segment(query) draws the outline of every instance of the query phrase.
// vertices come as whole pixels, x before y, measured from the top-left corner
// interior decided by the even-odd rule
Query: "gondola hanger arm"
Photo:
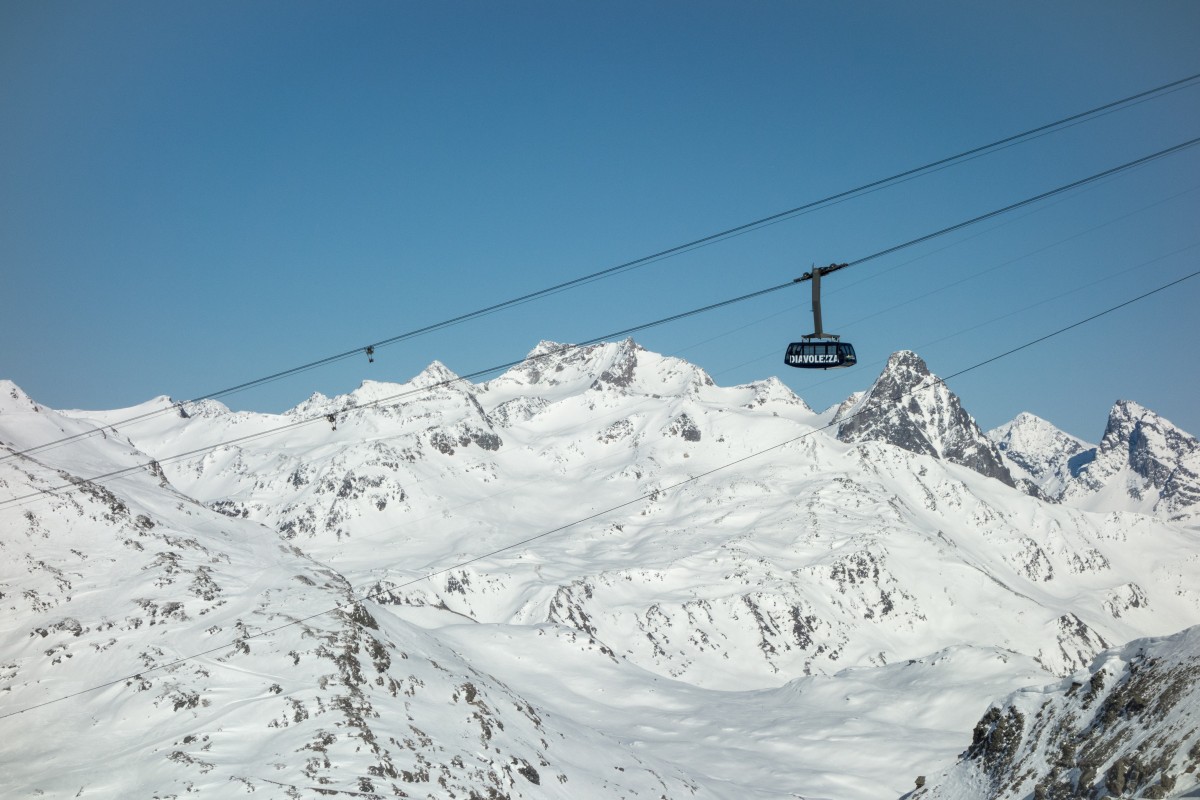
[[[820,277],[850,266],[848,263],[831,263],[830,265],[819,268],[813,268],[812,271],[805,273],[793,280],[793,282],[802,282],[812,280],[814,272],[819,273]]]

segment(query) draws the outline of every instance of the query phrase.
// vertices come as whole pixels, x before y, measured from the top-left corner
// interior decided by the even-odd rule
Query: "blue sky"
[[[52,408],[114,408],[164,394],[183,400],[377,340],[659,251],[1199,72],[1200,3],[930,3],[278,3],[5,3],[0,14],[0,373]],[[644,347],[690,359],[725,386],[778,375],[817,409],[869,385],[890,351],[910,347],[945,376],[1200,268],[1200,147],[1081,190],[828,278],[824,285],[824,326],[856,344],[861,366],[833,372],[784,371],[783,348],[812,327],[807,285],[637,335]],[[850,261],[1200,135],[1200,86],[1193,86],[969,163],[380,351],[374,364],[352,359],[225,399],[234,408],[281,411],[316,391],[341,394],[365,379],[406,380],[435,358],[461,374],[519,358],[541,339],[577,342],[785,281],[815,264]],[[1115,399],[1133,399],[1200,434],[1199,278],[950,383],[985,429],[1029,410],[1094,442]]]

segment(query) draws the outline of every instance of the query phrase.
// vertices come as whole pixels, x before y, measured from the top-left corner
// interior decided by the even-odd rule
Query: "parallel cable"
[[[171,668],[239,645],[321,617],[336,613],[381,596],[442,575],[569,529],[642,501],[670,492],[722,471],[783,448],[835,426],[866,412],[865,407],[844,417],[786,440],[738,458],[664,487],[660,487],[627,501],[481,554],[388,587],[353,595],[351,599],[327,609],[251,634],[239,637],[230,642],[150,667],[131,674],[16,710],[0,714],[0,719],[5,719],[142,677],[149,673]],[[898,400],[939,385],[1086,324],[1171,288],[1200,275],[1199,270],[1044,335],[943,377],[935,377],[899,395]]]
[[[362,346],[199,396],[189,401],[180,401],[169,407],[133,416],[104,427],[122,426],[141,421],[193,403],[223,397],[366,353],[373,354],[376,349],[452,326],[578,286],[602,279],[763,227],[897,183],[904,182],[925,173],[940,170],[961,161],[970,160],[1056,131],[1149,99],[1156,95],[1177,91],[1200,79],[1197,73],[1019,133],[813,201],[611,267]],[[97,430],[74,434],[0,457],[0,461],[96,435]]]
[[[885,249],[846,264],[836,265],[837,269],[858,265],[924,242],[1032,204],[1058,194],[1075,189],[1121,172],[1140,166],[1200,144],[1200,136],[1161,151],[1093,175],[973,218]],[[802,277],[795,280],[809,279]]]
[[[411,389],[355,406],[355,409],[374,407],[410,396],[539,360],[711,311],[781,290],[811,279],[811,272],[785,283],[755,291],[649,322],[616,331],[578,343],[565,345],[544,353],[489,367],[422,387]],[[1200,144],[1200,136],[1166,149],[969,219],[849,262],[821,268],[823,274],[859,265],[1026,206],[1126,170],[1132,169]],[[0,501],[0,508],[61,490],[127,475],[158,464],[176,461],[223,447],[271,435],[322,420],[329,420],[348,409],[318,414],[276,427],[94,476],[74,479],[62,484]]]

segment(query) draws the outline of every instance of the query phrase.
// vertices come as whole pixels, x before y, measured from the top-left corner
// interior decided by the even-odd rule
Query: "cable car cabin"
[[[808,341],[789,343],[784,362],[790,367],[822,369],[854,366],[857,360],[853,346],[849,343],[837,341]]]

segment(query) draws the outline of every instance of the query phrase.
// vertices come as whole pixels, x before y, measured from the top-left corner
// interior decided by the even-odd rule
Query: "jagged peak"
[[[593,372],[599,372],[591,388],[598,389],[606,387],[672,395],[678,395],[697,392],[703,387],[711,387],[716,385],[712,378],[700,367],[685,359],[648,350],[630,338],[622,341],[604,344],[594,360]],[[784,391],[791,394],[784,386]]]
[[[1011,421],[988,432],[986,437],[995,444],[1015,476],[1023,476],[1028,483],[1023,487],[1027,493],[1054,501],[1061,497],[1071,478],[1072,471],[1082,469],[1095,452],[1094,446],[1059,429],[1051,423],[1029,412],[1023,412]]]
[[[1099,445],[1070,460],[1067,464],[1072,479],[1060,493],[1064,501],[1092,510],[1122,509],[1140,511],[1173,520],[1194,519],[1200,506],[1200,441],[1165,418],[1133,401],[1119,400],[1111,408],[1104,434]]]
[[[929,369],[925,361],[913,351],[901,350],[893,353],[872,385],[857,401],[859,409],[875,405],[893,404],[902,397],[921,406],[926,406],[952,400],[956,404],[957,398]],[[933,391],[923,391],[918,394],[913,391],[923,386]],[[851,408],[847,407],[842,410],[849,413]]]
[[[292,415],[304,415],[334,413],[357,407],[380,406],[406,402],[414,397],[413,390],[428,389],[435,387],[458,388],[469,393],[473,385],[465,381],[439,361],[435,360],[406,383],[371,380],[363,380],[355,390],[345,395],[328,396],[320,392],[315,392],[307,399],[285,413]]]
[[[1117,400],[1110,409],[1101,443],[1101,447],[1106,449],[1127,443],[1132,434],[1134,429],[1147,413],[1145,409],[1135,402],[1126,400]]]
[[[1114,404],[1110,412],[1110,417],[1117,416],[1134,418],[1152,414],[1157,415],[1135,401],[1130,400],[1118,399]]]
[[[1040,417],[1030,412],[1024,411],[1018,414],[1009,424],[1013,426],[1034,426],[1038,427],[1045,426],[1049,426],[1053,427],[1051,423]]]
[[[892,353],[885,365],[869,389],[854,392],[840,403],[827,409],[822,415],[828,416],[831,422],[851,422],[861,413],[868,413],[871,408],[890,404],[919,386],[924,385],[933,376],[924,360],[912,350],[900,350]],[[948,393],[944,386],[934,383]]]
[[[541,340],[526,356],[526,360],[533,360],[552,361],[557,358],[568,357],[573,361],[581,355],[585,357],[600,353],[610,353],[614,356],[621,356],[631,353],[648,352],[630,336],[625,339],[615,342],[602,342],[584,345],[579,345],[548,340]]]
[[[891,354],[884,369],[884,373],[910,372],[923,376],[927,376],[931,374],[925,361],[916,352],[909,350],[899,350]]]
[[[761,393],[778,394],[794,397],[800,399],[798,395],[780,379],[776,376],[769,376],[767,378],[747,384]]]
[[[930,396],[937,398],[931,402],[937,403],[954,396],[935,376],[921,357],[911,350],[901,350],[893,353],[871,387],[863,396],[859,402],[864,406],[881,403],[891,403],[902,397],[910,399],[923,406],[931,403]],[[923,386],[933,391],[923,390],[918,396],[913,391]]]
[[[1196,438],[1165,418],[1133,401],[1127,400],[1117,400],[1110,411],[1101,445],[1102,450],[1129,447],[1138,431],[1153,430],[1175,443],[1176,448],[1180,442],[1187,443],[1187,449],[1192,449],[1196,444]]]
[[[564,371],[568,365],[578,365],[587,360],[588,356],[603,345],[588,345],[582,346],[542,339],[534,348],[527,353],[525,359],[495,380],[500,381],[515,380],[521,383],[535,384],[544,382],[552,384],[558,381],[543,381],[547,376]]]
[[[526,354],[526,360],[539,359],[549,357],[553,355],[567,352],[576,347],[575,345],[569,343],[565,343],[548,340],[541,340],[535,347]]]
[[[1014,480],[1006,467],[995,444],[982,433],[974,419],[963,409],[957,396],[929,370],[925,362],[914,351],[903,350],[893,353],[871,389],[857,402],[846,401],[836,412],[843,420],[836,436],[846,442],[873,440],[886,442],[912,452],[944,459],[964,466],[1013,486]]]
[[[372,380],[363,380],[356,389],[347,395],[332,398],[333,403],[347,407],[354,407],[382,405],[393,399],[399,400],[407,387],[403,384]]]

